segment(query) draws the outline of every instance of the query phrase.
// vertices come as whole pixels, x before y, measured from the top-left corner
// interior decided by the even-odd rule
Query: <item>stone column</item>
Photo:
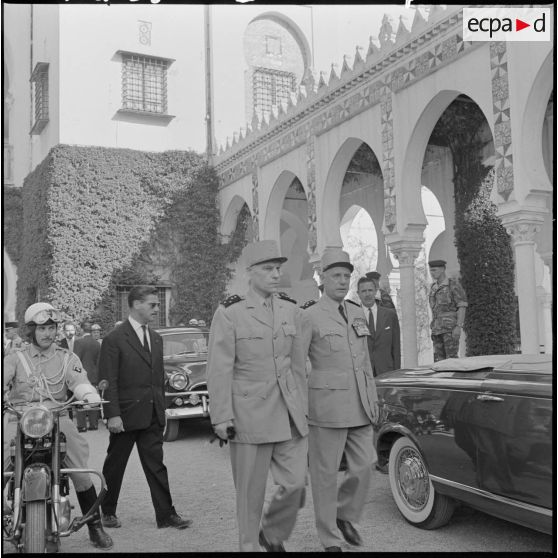
[[[502,222],[512,239],[515,255],[516,274],[518,295],[521,339],[521,353],[538,354],[540,350],[539,345],[539,327],[538,312],[537,289],[535,273],[535,236],[542,226],[544,216],[535,212],[520,211],[502,216]]]
[[[544,354],[552,354],[552,347],[553,343],[552,332],[552,296],[548,293],[547,293],[543,287],[539,287],[537,297],[539,301],[539,310],[541,314],[541,319],[540,323],[542,327],[543,338],[544,342]]]
[[[401,320],[400,320],[402,339],[402,367],[414,367],[418,365],[417,332],[415,278],[415,261],[420,252],[423,243],[422,240],[408,241],[410,240],[403,241],[399,240],[389,244],[391,251],[399,263],[401,287],[400,290]]]

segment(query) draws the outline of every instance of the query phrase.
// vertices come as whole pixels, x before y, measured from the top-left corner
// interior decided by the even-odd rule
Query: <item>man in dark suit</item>
[[[81,323],[81,328],[83,332],[83,336],[75,341],[74,348],[74,352],[80,359],[87,373],[88,378],[91,384],[96,387],[98,383],[98,361],[100,353],[100,344],[91,336],[91,324],[88,320]],[[78,432],[85,432],[87,429],[87,419],[89,422],[89,430],[98,430],[98,425],[99,411],[96,409],[84,410],[86,409],[78,409],[76,415]]]
[[[163,462],[163,433],[165,422],[163,351],[161,336],[146,325],[157,316],[159,304],[157,288],[148,286],[135,286],[128,295],[129,317],[105,337],[102,344],[99,364],[100,380],[106,379],[109,384],[103,395],[109,402],[104,405],[104,413],[107,418],[110,435],[103,473],[107,483],[108,491],[102,504],[103,524],[107,527],[120,527],[121,523],[115,514],[125,468],[134,445],[136,444],[143,470],[149,486],[158,528],[171,527],[183,529],[191,525],[192,521],[179,517],[173,506],[169,486],[167,470]]]
[[[401,364],[400,343],[400,329],[396,310],[379,305],[376,299],[378,288],[378,282],[366,276],[359,279],[357,286],[357,290],[371,334],[367,339],[370,359],[375,377],[389,371],[399,369]]]

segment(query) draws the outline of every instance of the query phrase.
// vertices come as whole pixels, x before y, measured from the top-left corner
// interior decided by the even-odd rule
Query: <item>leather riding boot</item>
[[[87,524],[89,532],[89,537],[94,546],[106,550],[112,548],[113,544],[112,538],[104,531],[101,521],[99,510],[97,510]],[[85,515],[97,499],[97,494],[94,486],[93,486],[86,490],[81,492],[76,492],[77,498],[83,515]]]

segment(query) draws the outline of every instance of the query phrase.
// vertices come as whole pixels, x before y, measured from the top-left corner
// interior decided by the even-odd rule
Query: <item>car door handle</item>
[[[500,402],[504,402],[503,398],[497,396],[486,394],[478,394],[476,398],[477,400],[481,401]]]

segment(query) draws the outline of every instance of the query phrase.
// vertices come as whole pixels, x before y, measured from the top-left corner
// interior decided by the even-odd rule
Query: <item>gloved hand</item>
[[[220,447],[223,447],[223,445],[227,444],[228,440],[232,440],[236,434],[233,421],[231,420],[218,424],[214,426],[214,430],[215,434],[210,441],[211,444],[218,439]]]
[[[83,400],[87,403],[92,404],[96,403],[100,403],[101,399],[98,393],[96,392],[89,392],[83,396]],[[92,408],[88,405],[85,405],[84,408]]]

